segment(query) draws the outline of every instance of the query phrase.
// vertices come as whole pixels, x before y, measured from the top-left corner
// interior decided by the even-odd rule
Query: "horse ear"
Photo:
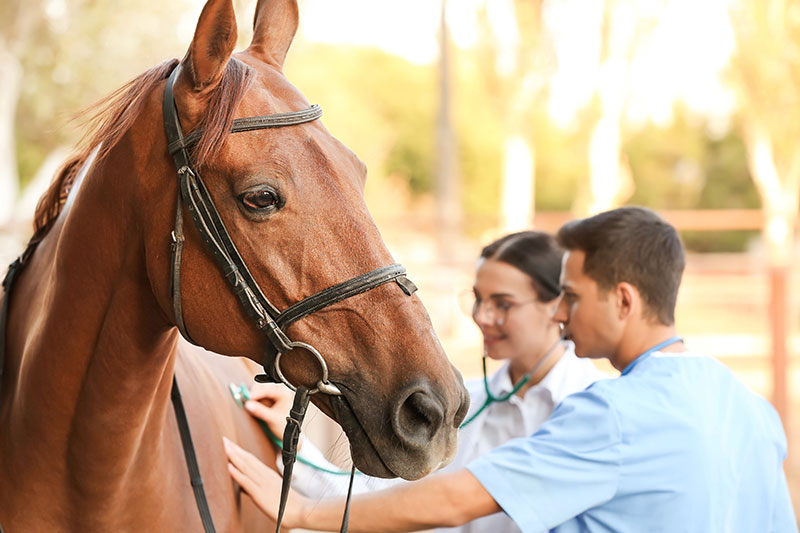
[[[192,42],[188,51],[182,62],[181,83],[188,85],[195,91],[200,91],[215,87],[219,82],[235,46],[237,38],[237,27],[235,15],[231,0],[209,0],[202,10]]]
[[[298,28],[299,18],[297,0],[258,0],[254,21],[254,32],[252,41],[249,48],[251,54],[282,69],[286,55]]]

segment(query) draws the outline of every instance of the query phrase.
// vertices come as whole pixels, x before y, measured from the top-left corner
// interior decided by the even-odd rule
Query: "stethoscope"
[[[489,388],[486,364],[486,355],[482,356],[483,379],[486,398],[484,402],[477,411],[459,426],[461,430],[473,421],[491,404],[506,402],[518,392],[529,381],[539,368],[555,353],[555,349],[566,340],[559,338],[545,353],[532,369],[523,376],[510,392],[500,396],[493,395]],[[683,337],[675,336],[652,347],[635,358],[623,371],[621,375],[625,375],[631,371],[634,366],[654,353],[674,343],[683,342]],[[237,386],[231,383],[229,387],[232,395],[237,404],[242,407],[249,398],[249,391],[245,385]],[[350,471],[341,471],[329,469],[318,465],[298,454],[297,460],[317,470],[336,475],[351,475]],[[263,430],[278,447],[282,447],[282,441],[276,436],[272,432],[264,421],[258,420],[259,424]]]
[[[486,366],[486,356],[484,355],[482,359],[484,387],[486,394],[486,399],[479,409],[465,421],[461,425],[459,429],[464,428],[478,417],[489,405],[507,401],[519,391],[531,378],[536,372],[550,357],[554,352],[555,348],[561,343],[563,339],[558,339],[548,350],[536,365],[515,385],[511,391],[504,395],[500,396],[494,396],[489,389]],[[622,371],[621,376],[628,374],[636,365],[647,358],[654,353],[666,347],[679,342],[683,342],[683,338],[679,336],[674,336],[650,348],[638,356]]]
[[[533,368],[524,375],[514,386],[510,392],[500,396],[493,395],[489,387],[487,374],[486,361],[487,357],[484,353],[482,359],[483,379],[486,398],[480,408],[459,426],[461,430],[473,421],[490,405],[494,403],[501,403],[507,401],[512,397],[527,383],[536,372],[555,352],[556,347],[562,344],[565,339],[559,338],[545,353],[541,359],[535,364]]]

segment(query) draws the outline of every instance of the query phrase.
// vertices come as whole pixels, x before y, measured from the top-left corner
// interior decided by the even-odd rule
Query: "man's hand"
[[[415,531],[437,527],[454,527],[479,517],[500,511],[498,505],[468,470],[463,469],[452,473],[437,474],[415,482],[400,485],[394,488],[353,497],[350,513],[350,532],[382,532]],[[253,500],[262,511],[273,520],[277,519],[281,488],[281,477],[261,462],[258,458],[224,438],[225,449],[229,460],[228,468],[232,477]],[[298,528],[332,531],[339,527],[345,506],[345,498],[338,498],[311,502],[294,491],[290,491],[282,525],[289,529]]]
[[[280,498],[282,479],[275,471],[269,468],[255,456],[223,436],[224,446],[229,461],[228,469],[231,476],[252,499],[261,510],[273,520],[277,519]],[[304,498],[291,489],[287,503],[282,525],[289,529],[298,527],[303,508],[306,502]]]

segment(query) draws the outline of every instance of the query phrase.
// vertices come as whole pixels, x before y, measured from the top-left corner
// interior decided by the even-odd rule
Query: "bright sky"
[[[652,22],[635,48],[636,53],[628,76],[629,90],[627,113],[630,120],[652,119],[661,122],[669,121],[675,99],[685,102],[692,109],[724,121],[734,104],[734,96],[721,82],[721,73],[735,45],[726,14],[726,0],[637,0],[617,3],[624,5],[615,18],[618,22],[611,48],[622,54],[630,47],[636,14],[651,18]],[[429,63],[437,60],[440,2],[428,0],[408,0],[401,2],[382,0],[303,0],[301,8],[303,38],[312,41],[375,46],[418,63]],[[605,3],[601,0],[549,0],[545,18],[552,32],[558,59],[558,68],[552,81],[551,114],[562,124],[568,123],[577,109],[588,101],[600,76],[599,63],[600,24]],[[497,68],[501,71],[514,61],[513,51],[517,36],[510,12],[511,0],[450,0],[448,7],[448,21],[453,41],[461,48],[470,49],[477,39],[476,10],[485,5],[503,51]]]
[[[662,124],[670,120],[674,101],[682,101],[691,109],[709,115],[723,131],[736,97],[722,83],[722,72],[735,45],[726,10],[728,0],[545,0],[545,20],[552,36],[557,58],[557,68],[551,80],[550,112],[558,123],[567,126],[577,111],[588,102],[601,80],[616,82],[627,80],[615,89],[618,94],[627,94],[626,111],[628,119],[634,121],[653,120]],[[301,34],[309,41],[377,47],[417,63],[430,63],[437,60],[441,0],[301,0]],[[500,51],[497,66],[499,72],[509,71],[514,63],[518,37],[513,15],[514,0],[449,0],[448,5],[448,24],[454,44],[467,51],[475,46],[478,36],[477,12],[485,7]],[[616,68],[612,61],[605,71],[599,65],[600,33],[603,11],[607,2],[617,6],[611,49],[619,58],[628,55],[631,48],[635,51],[630,69]],[[175,27],[182,41],[190,41],[203,0],[183,0],[196,7],[196,12],[189,10]],[[64,19],[66,4],[64,0],[46,0],[45,11],[51,19]],[[243,18],[249,22],[256,0],[240,0],[236,6],[247,13]],[[639,37],[634,37],[637,20],[650,20]]]

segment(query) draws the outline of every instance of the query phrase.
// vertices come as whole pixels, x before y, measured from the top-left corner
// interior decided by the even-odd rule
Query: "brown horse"
[[[246,314],[188,217],[181,279],[185,325],[196,343],[227,358],[179,342],[170,290],[170,239],[178,193],[175,167],[168,151],[162,115],[165,80],[179,62],[171,60],[137,77],[99,108],[97,128],[85,150],[65,165],[37,207],[34,240],[39,242],[10,290],[3,375],[0,384],[0,523],[7,533],[51,531],[202,531],[169,395],[174,372],[180,384],[214,522],[219,531],[266,531],[265,519],[229,480],[221,436],[240,442],[269,463],[276,454],[255,423],[232,402],[226,385],[251,380],[264,356],[265,337]],[[204,131],[191,153],[234,242],[266,296],[280,309],[329,287],[393,262],[363,202],[365,166],[316,120],[287,127],[229,134],[234,118],[303,110],[309,103],[282,75],[282,65],[299,23],[295,0],[261,0],[257,4],[252,44],[233,56],[237,31],[231,0],[208,0],[173,88],[183,131]],[[356,467],[373,475],[414,479],[431,472],[452,456],[467,400],[461,380],[443,352],[420,300],[389,282],[294,322],[286,331],[292,339],[313,344],[328,362],[331,380],[345,396],[313,395],[314,403],[346,429]],[[291,383],[314,385],[321,367],[308,351],[291,350],[281,364]]]

